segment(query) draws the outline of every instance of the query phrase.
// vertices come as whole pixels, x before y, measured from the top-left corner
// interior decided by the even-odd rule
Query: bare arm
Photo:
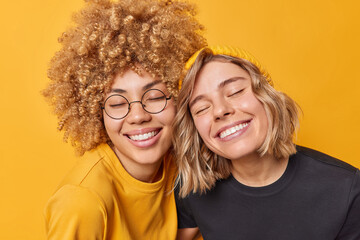
[[[195,228],[186,228],[178,229],[177,236],[176,240],[192,240],[199,235],[199,228],[197,227]]]

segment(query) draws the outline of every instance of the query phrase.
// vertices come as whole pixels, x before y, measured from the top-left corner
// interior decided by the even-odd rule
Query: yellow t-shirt
[[[45,209],[46,230],[48,239],[55,240],[77,239],[81,240],[104,239],[111,240],[142,239],[166,240],[175,239],[177,230],[177,220],[174,196],[172,189],[175,170],[173,161],[169,159],[164,160],[163,177],[156,183],[145,183],[135,179],[124,169],[114,152],[107,144],[103,144],[94,150],[85,154],[76,166],[66,177],[58,189],[48,202]]]

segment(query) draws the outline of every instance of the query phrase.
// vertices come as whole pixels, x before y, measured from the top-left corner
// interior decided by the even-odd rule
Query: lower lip
[[[235,138],[239,137],[245,133],[248,129],[251,124],[251,121],[249,121],[247,126],[238,131],[223,138],[218,137],[219,140],[222,141],[229,141],[234,139]]]
[[[136,141],[131,139],[127,136],[125,136],[131,144],[132,144],[137,147],[142,148],[147,148],[152,146],[156,144],[160,138],[162,131],[163,130],[159,130],[159,132],[154,136],[148,139],[144,140],[140,140]]]

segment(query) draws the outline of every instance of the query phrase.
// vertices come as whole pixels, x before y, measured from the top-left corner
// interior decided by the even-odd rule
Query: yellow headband
[[[250,62],[256,66],[260,71],[262,75],[266,78],[269,84],[273,85],[272,82],[270,75],[256,59],[248,52],[242,49],[234,47],[228,46],[209,46],[201,49],[191,56],[185,65],[185,70],[189,70],[194,63],[200,52],[201,52],[205,49],[209,49],[215,55],[226,55],[239,58],[244,59]],[[182,81],[182,79],[180,79],[179,84],[179,89],[181,89]]]

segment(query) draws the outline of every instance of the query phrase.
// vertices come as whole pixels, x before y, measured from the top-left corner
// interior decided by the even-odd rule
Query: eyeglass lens
[[[119,119],[123,118],[127,115],[130,110],[130,105],[140,101],[129,102],[124,96],[116,94],[111,96],[106,99],[104,107],[106,114],[110,117],[115,119]],[[142,98],[140,103],[145,111],[153,114],[161,112],[165,108],[167,101],[166,95],[160,90],[156,89],[150,89],[143,94]]]

